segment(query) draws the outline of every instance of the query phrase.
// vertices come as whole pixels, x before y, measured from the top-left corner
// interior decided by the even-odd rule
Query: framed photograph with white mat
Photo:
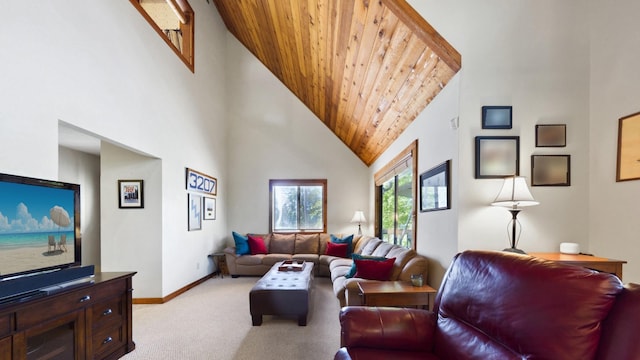
[[[216,199],[211,197],[203,197],[203,219],[206,220],[215,220],[216,218]]]

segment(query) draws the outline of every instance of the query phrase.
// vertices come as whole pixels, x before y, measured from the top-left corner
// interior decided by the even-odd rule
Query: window
[[[270,232],[326,232],[326,193],[327,183],[326,179],[321,179],[317,180],[270,180],[269,184],[270,190],[270,212],[269,216],[270,228]]]
[[[188,67],[193,73],[194,69],[194,13],[187,0],[129,0],[150,24],[153,28]]]
[[[416,249],[415,241],[416,237],[415,217],[417,198],[417,140],[374,175],[376,199],[376,235],[384,241],[408,248]]]

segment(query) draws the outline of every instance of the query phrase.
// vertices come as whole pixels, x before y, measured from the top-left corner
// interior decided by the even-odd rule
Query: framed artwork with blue
[[[482,106],[482,129],[512,129],[512,106]]]

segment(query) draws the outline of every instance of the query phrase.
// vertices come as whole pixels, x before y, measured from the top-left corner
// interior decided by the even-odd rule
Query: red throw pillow
[[[389,280],[393,267],[396,257],[390,258],[384,261],[368,260],[354,260],[357,270],[354,276],[356,278],[368,279],[373,280],[379,280],[384,281]]]
[[[248,242],[251,254],[253,255],[260,254],[267,254],[267,251],[263,238],[250,235],[248,235]]]
[[[337,243],[327,242],[327,246],[325,254],[327,255],[346,258],[347,256],[348,248],[348,244],[346,243]]]

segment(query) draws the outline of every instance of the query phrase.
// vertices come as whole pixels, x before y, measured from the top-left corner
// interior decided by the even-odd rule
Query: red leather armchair
[[[544,359],[565,360],[588,359],[606,360],[621,359],[640,359],[640,341],[634,338],[640,328],[640,285],[624,285],[613,275],[516,254],[484,251],[467,251],[457,255],[446,273],[435,301],[434,312],[416,309],[363,307],[344,307],[340,314],[342,348],[335,354],[335,359],[497,359]]]

